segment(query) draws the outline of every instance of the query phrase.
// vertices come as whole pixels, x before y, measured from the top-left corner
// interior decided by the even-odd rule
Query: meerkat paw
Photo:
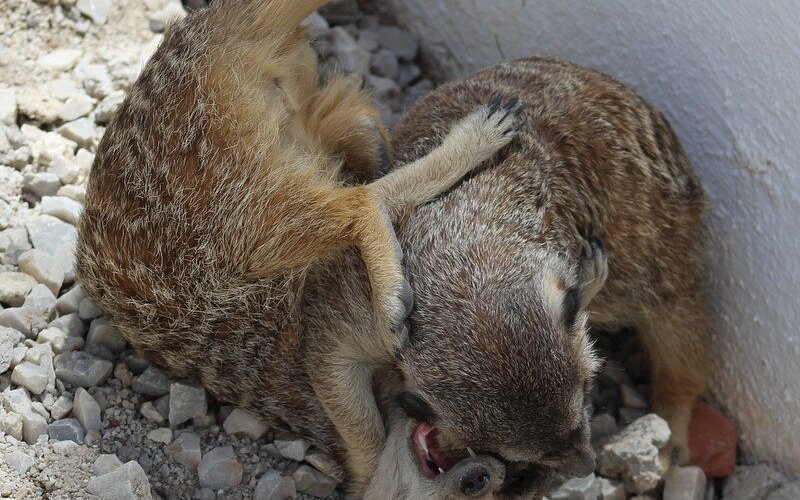
[[[581,297],[582,306],[585,307],[603,287],[608,276],[608,259],[607,254],[601,240],[597,238],[591,237],[585,240],[581,258],[581,266],[579,279],[582,290]]]
[[[408,328],[406,320],[410,314],[413,307],[413,294],[410,284],[402,272],[403,251],[388,213],[384,209],[383,216],[385,225],[393,240],[394,245],[394,257],[399,264],[400,270],[394,278],[388,289],[388,295],[381,300],[383,313],[390,333],[389,346],[393,352],[404,344],[408,333]]]
[[[461,130],[457,130],[467,135],[460,140],[462,145],[478,147],[480,156],[488,159],[510,142],[527,123],[527,118],[523,115],[526,105],[520,105],[517,97],[506,100],[501,96],[497,96],[487,105],[482,105],[460,123]]]

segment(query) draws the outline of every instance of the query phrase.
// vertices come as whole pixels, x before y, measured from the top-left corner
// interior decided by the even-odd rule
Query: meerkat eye
[[[571,329],[575,323],[577,315],[580,309],[580,289],[576,288],[570,288],[565,292],[562,308],[562,312],[565,324],[568,329]]]
[[[408,392],[402,392],[397,398],[397,403],[409,417],[420,422],[424,422],[432,424],[435,418],[435,414],[429,404],[420,397],[415,394]]]

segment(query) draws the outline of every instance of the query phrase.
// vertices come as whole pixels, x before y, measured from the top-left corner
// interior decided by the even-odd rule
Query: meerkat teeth
[[[439,467],[437,467],[440,474],[444,474],[445,472],[445,470],[443,468]]]
[[[426,436],[422,435],[417,436],[418,443],[422,449],[426,454],[429,459],[430,455],[426,441]]]
[[[476,453],[473,451],[471,447],[467,447],[466,449],[470,456],[472,457],[476,457]]]

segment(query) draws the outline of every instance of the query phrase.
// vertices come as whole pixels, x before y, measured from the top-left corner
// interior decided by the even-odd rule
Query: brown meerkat
[[[78,242],[78,270],[81,283],[133,347],[177,377],[197,377],[216,398],[238,404],[262,417],[266,423],[302,434],[342,459],[355,482],[365,482],[384,443],[385,429],[370,389],[375,365],[390,363],[403,340],[402,324],[411,305],[401,266],[401,254],[389,217],[403,207],[431,200],[511,141],[522,118],[512,103],[479,106],[451,128],[449,138],[423,158],[368,184],[353,184],[375,178],[382,139],[377,110],[366,93],[342,76],[321,84],[315,57],[299,23],[326,0],[222,0],[171,25],[104,134],[91,172]],[[358,345],[324,360],[333,375],[321,382],[305,374],[305,350],[317,348],[302,323],[300,306],[309,269],[325,256],[353,246],[366,271],[372,329],[350,342]]]
[[[634,326],[652,362],[652,409],[667,420],[673,433],[662,459],[682,464],[688,459],[688,427],[693,404],[705,386],[709,367],[705,286],[706,240],[703,225],[707,199],[676,137],[665,118],[628,87],[598,72],[556,60],[530,59],[502,64],[433,91],[402,119],[393,135],[394,153],[400,162],[413,161],[437,146],[447,129],[493,92],[512,92],[528,105],[529,122],[515,142],[503,150],[491,167],[471,175],[442,197],[401,216],[395,226],[405,252],[405,264],[415,297],[409,341],[399,353],[405,388],[397,400],[406,415],[394,418],[386,451],[392,457],[381,461],[369,490],[389,498],[452,498],[453,467],[476,466],[470,453],[490,455],[500,462],[484,460],[482,470],[465,476],[462,491],[467,498],[537,498],[546,492],[548,479],[578,463],[575,472],[588,473],[593,461],[588,439],[589,388],[597,362],[587,335],[587,324],[609,331]]]

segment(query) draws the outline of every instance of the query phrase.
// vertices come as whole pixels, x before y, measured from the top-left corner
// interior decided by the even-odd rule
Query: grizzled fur
[[[345,463],[354,483],[365,482],[385,441],[383,422],[371,392],[374,369],[390,364],[403,339],[401,326],[410,306],[399,247],[389,218],[401,209],[431,200],[512,140],[520,114],[482,106],[452,127],[443,145],[421,159],[367,185],[351,185],[354,180],[371,180],[377,172],[382,129],[377,122],[379,114],[366,93],[344,76],[321,84],[314,55],[298,24],[327,0],[221,0],[173,25],[126,98],[100,144],[90,178],[77,256],[81,283],[133,346],[177,377],[197,377],[216,398],[236,403],[262,417],[268,424],[301,433]],[[369,318],[372,327],[347,340],[308,335],[300,307],[311,268],[318,268],[328,255],[355,247],[349,266],[365,271],[358,289],[369,292],[358,313]],[[331,351],[331,355],[310,366],[307,352]],[[345,300],[349,293],[338,293],[327,300]]]
[[[707,200],[668,122],[630,89],[600,73],[556,60],[529,59],[503,64],[443,86],[424,98],[395,129],[394,153],[401,162],[413,161],[435,147],[446,130],[475,104],[496,92],[513,93],[527,104],[530,121],[514,143],[504,149],[494,165],[467,178],[446,195],[407,214],[396,227],[406,254],[405,266],[415,294],[411,333],[400,362],[407,390],[427,408],[425,418],[436,426],[440,449],[460,450],[468,446],[502,458],[508,466],[503,485],[485,498],[504,498],[514,492],[533,498],[545,492],[547,479],[589,451],[587,443],[589,388],[596,364],[586,332],[586,323],[608,330],[635,326],[652,361],[652,408],[668,421],[673,432],[666,458],[683,463],[688,457],[687,431],[692,404],[703,389],[708,375],[706,300],[704,293],[705,236],[702,227]],[[405,498],[452,498],[437,482],[451,479],[401,479],[415,473],[413,453],[408,447],[380,467],[372,483],[396,486],[393,495]],[[415,494],[402,493],[413,482]]]

